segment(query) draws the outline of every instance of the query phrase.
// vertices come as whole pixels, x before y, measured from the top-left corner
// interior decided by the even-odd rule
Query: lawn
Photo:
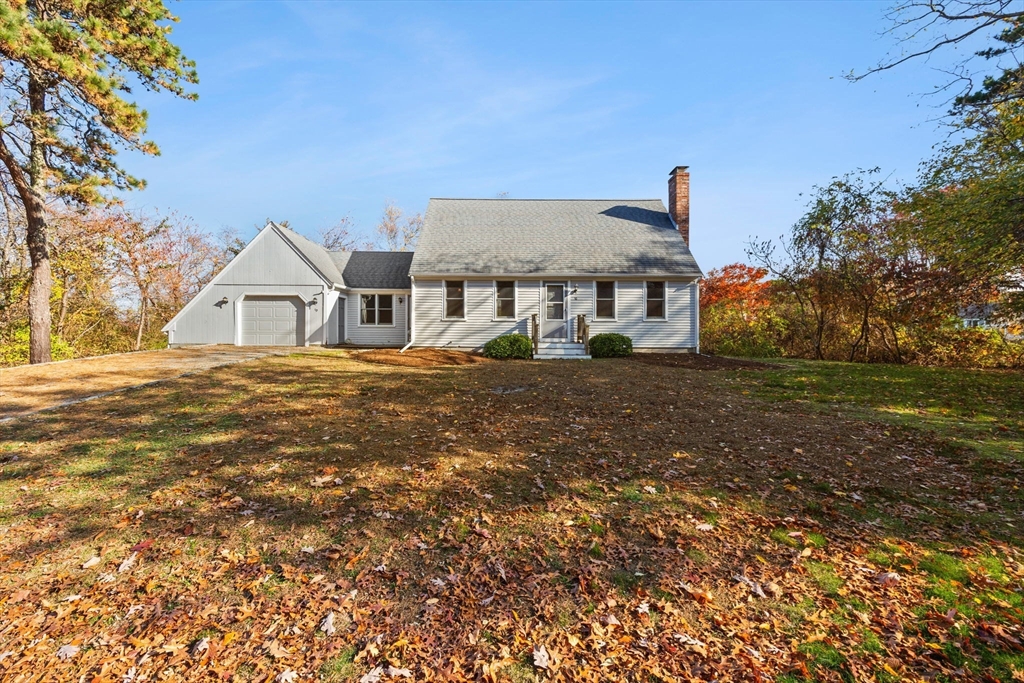
[[[792,360],[773,361],[781,366],[781,372],[744,374],[742,382],[755,387],[758,396],[775,401],[802,403],[837,414],[930,430],[948,439],[950,443],[998,458],[1024,460],[1024,372],[990,370],[986,371],[912,366],[857,364]]]
[[[496,362],[433,368],[377,366],[338,352],[276,357],[235,365],[0,425],[0,677],[4,680],[214,680],[262,681],[541,680],[590,681],[1020,680],[1024,673],[1021,458],[1020,375],[786,363],[777,369],[701,371],[624,359],[576,363]]]

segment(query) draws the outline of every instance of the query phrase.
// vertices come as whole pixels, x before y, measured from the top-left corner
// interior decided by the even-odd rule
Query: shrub
[[[724,304],[716,304],[701,309],[701,320],[700,339],[702,352],[717,355],[767,358],[783,356],[784,352],[782,342],[785,338],[786,322],[772,310],[764,310],[757,313],[752,313]]]
[[[631,338],[627,336],[615,333],[602,333],[596,335],[590,339],[590,349],[591,355],[595,358],[599,358],[622,357],[631,355],[633,351]]]
[[[0,340],[0,367],[28,364],[30,335],[28,324],[22,324],[17,326],[7,340]],[[51,334],[51,356],[53,361],[72,359],[75,355],[74,349],[55,333]]]
[[[496,337],[485,344],[483,350],[483,356],[494,359],[532,359],[532,342],[527,336],[516,333]]]

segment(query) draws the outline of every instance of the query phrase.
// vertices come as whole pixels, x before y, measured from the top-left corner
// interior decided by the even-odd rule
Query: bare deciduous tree
[[[947,49],[967,44],[993,33],[996,46],[967,52],[948,73],[949,79],[938,91],[949,91],[960,85],[960,91],[954,101],[954,112],[973,107],[1024,98],[1024,67],[1021,56],[1024,46],[1024,5],[1018,0],[902,0],[889,9],[885,15],[890,24],[885,33],[896,40],[896,48],[875,66],[860,73],[852,72],[848,75],[849,80],[858,81],[871,75],[892,69],[915,59],[928,58]],[[971,63],[979,59],[985,60],[989,69],[994,68],[1000,75],[981,74],[981,82]]]
[[[408,251],[414,248],[423,226],[423,216],[418,213],[410,217],[404,217],[403,211],[394,202],[389,200],[385,205],[382,217],[377,227],[377,233],[385,248],[390,251]]]
[[[352,218],[346,215],[339,220],[333,225],[327,228],[321,228],[318,232],[319,242],[326,249],[330,251],[354,251],[358,249],[358,239],[354,233],[355,227]],[[371,249],[373,245],[364,245]]]

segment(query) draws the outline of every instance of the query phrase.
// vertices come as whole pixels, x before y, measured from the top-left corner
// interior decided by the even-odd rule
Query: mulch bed
[[[761,370],[776,369],[781,366],[767,363],[732,358],[690,353],[637,353],[632,356],[633,360],[646,364],[673,367],[679,367],[697,370],[735,370],[740,369]]]
[[[411,350],[401,353],[396,349],[376,349],[355,354],[354,358],[361,361],[378,364],[408,367],[428,367],[468,365],[489,362],[489,359],[479,355],[453,350],[420,348]]]

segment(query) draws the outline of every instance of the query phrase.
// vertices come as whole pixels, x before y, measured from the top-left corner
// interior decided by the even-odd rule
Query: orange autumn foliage
[[[700,304],[702,309],[721,303],[736,305],[741,303],[747,310],[756,310],[769,305],[769,296],[770,282],[766,280],[768,273],[767,269],[755,267],[740,263],[733,263],[718,269],[712,269],[701,283],[700,296]]]

